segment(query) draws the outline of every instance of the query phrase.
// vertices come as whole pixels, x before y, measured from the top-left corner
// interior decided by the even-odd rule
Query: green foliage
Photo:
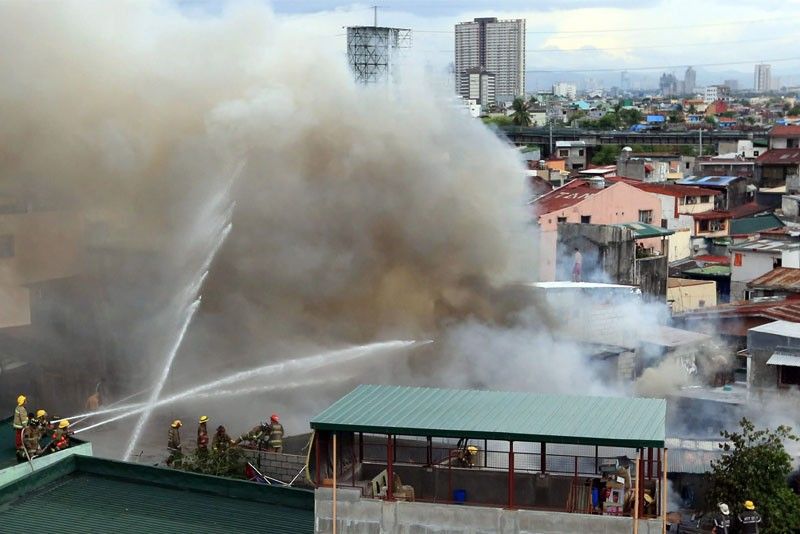
[[[621,109],[618,113],[619,118],[623,125],[629,127],[633,125],[638,124],[643,120],[643,116],[642,112],[636,109]]]
[[[499,126],[506,126],[514,124],[511,117],[503,115],[496,115],[494,116],[490,116],[482,117],[482,121],[486,124],[493,124]]]
[[[786,113],[787,115],[791,116],[795,116],[800,115],[800,105],[794,105],[796,106],[790,108]]]
[[[516,97],[512,104],[513,113],[511,116],[512,123],[517,126],[530,126],[531,122],[531,118],[528,109],[528,105],[522,97]]]
[[[731,118],[735,118],[737,115],[735,112],[731,111],[727,111],[720,114],[721,117]]]
[[[714,117],[710,116],[706,116],[708,117],[705,117],[705,122],[713,126],[716,125],[716,121],[715,121]]]
[[[592,158],[592,163],[596,165],[607,165],[616,163],[616,161],[620,151],[620,147],[617,145],[602,145]]]
[[[711,466],[708,510],[716,509],[717,502],[725,502],[730,506],[734,514],[742,512],[744,500],[752,500],[763,519],[763,533],[770,534],[789,532],[800,523],[800,498],[788,487],[787,478],[791,471],[791,457],[785,450],[784,441],[799,441],[788,426],[779,426],[775,431],[768,429],[756,430],[752,422],[744,418],[740,421],[741,431],[737,432],[724,431],[720,433],[727,442],[720,446],[725,452],[720,460],[712,462]]]
[[[690,114],[696,114],[697,112],[697,110],[694,104],[691,104],[688,110],[689,115]]]
[[[669,122],[672,123],[679,123],[683,121],[682,113],[675,111],[669,113]]]
[[[234,478],[244,478],[244,471],[245,461],[243,453],[239,447],[230,447],[223,451],[218,451],[210,450],[204,453],[196,451],[184,456],[179,468],[187,471],[209,475],[222,476]]]
[[[619,118],[617,114],[613,112],[608,112],[599,119],[597,120],[588,120],[581,123],[583,127],[591,129],[596,129],[609,130],[618,128],[619,124]]]

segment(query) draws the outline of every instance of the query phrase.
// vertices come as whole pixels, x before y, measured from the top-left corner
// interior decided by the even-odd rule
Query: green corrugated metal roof
[[[710,276],[730,276],[731,272],[731,267],[724,265],[711,265],[701,268],[695,268],[689,269],[682,271],[683,273],[690,274]]]
[[[631,222],[616,224],[614,226],[626,228],[632,230],[635,239],[642,239],[668,236],[674,234],[674,231],[662,228],[651,224],[640,222]]]
[[[603,398],[511,392],[443,389],[395,386],[361,385],[311,420],[311,427],[320,430],[334,430],[403,435],[455,437],[540,442],[642,447],[663,447],[665,436],[666,401],[661,399],[613,397]]]
[[[754,234],[760,231],[773,228],[783,227],[784,223],[779,218],[773,214],[766,214],[768,215],[755,216],[731,220],[731,227],[730,231],[731,235],[745,235]]]
[[[32,525],[52,524],[54,518],[71,531],[85,533],[113,533],[240,532],[314,532],[313,492],[290,488],[268,487],[248,482],[193,474],[173,470],[86,457],[70,457],[0,488],[0,524],[3,532],[28,532]]]

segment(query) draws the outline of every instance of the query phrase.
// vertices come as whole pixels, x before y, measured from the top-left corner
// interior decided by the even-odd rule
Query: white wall
[[[768,272],[773,270],[774,260],[778,255],[745,251],[732,251],[733,256],[739,252],[742,256],[742,265],[738,266],[734,265],[733,257],[731,262],[732,268],[731,277],[731,281],[747,282]]]
[[[800,250],[795,249],[790,251],[783,251],[782,256],[782,267],[800,268]]]

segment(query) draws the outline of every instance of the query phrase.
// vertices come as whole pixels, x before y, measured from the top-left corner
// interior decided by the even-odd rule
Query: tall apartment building
[[[767,64],[756,64],[754,72],[754,86],[755,92],[761,93],[770,91],[771,87],[771,65]]]
[[[685,70],[684,83],[684,92],[687,94],[693,94],[696,87],[696,71],[690,66]]]
[[[455,25],[455,90],[464,97],[469,98],[462,90],[462,77],[468,77],[468,69],[479,68],[494,74],[496,99],[500,101],[509,101],[524,94],[525,88],[525,19],[501,20],[493,18],[477,18],[472,22],[463,22]]]
[[[558,82],[554,84],[552,89],[554,96],[563,97],[570,99],[575,99],[577,95],[577,86],[574,84],[563,82]]]
[[[461,84],[458,92],[466,99],[471,100],[483,107],[496,103],[496,75],[478,67],[474,67],[466,70],[464,75],[460,77]]]

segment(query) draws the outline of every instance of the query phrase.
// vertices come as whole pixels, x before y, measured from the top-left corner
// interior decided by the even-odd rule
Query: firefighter
[[[719,503],[718,505],[719,513],[714,518],[714,534],[730,534],[731,523],[730,510],[726,503]]]
[[[246,442],[248,445],[255,446],[260,449],[266,445],[270,429],[270,425],[263,422],[254,427],[247,433],[242,435],[235,443]]]
[[[215,435],[213,439],[212,446],[214,451],[220,453],[227,451],[229,447],[235,444],[228,434],[224,426],[220,425],[217,429]]]
[[[754,503],[750,500],[748,500],[743,503],[745,510],[737,516],[741,526],[740,531],[744,534],[758,534],[759,530],[758,524],[761,523],[761,517],[755,509]]]
[[[283,427],[280,423],[278,414],[273,413],[270,419],[268,438],[268,451],[280,453],[282,452],[284,431]]]
[[[47,418],[48,416],[47,412],[43,409],[39,409],[36,413],[36,417],[38,424],[39,428],[43,431],[51,428],[51,425]]]
[[[15,431],[15,447],[18,457],[24,457],[24,445],[22,437],[23,429],[28,426],[28,414],[25,407],[26,401],[25,395],[19,395],[17,399],[17,405],[14,410],[13,427]]]
[[[63,419],[59,422],[58,426],[54,432],[52,438],[52,442],[50,446],[55,452],[69,447],[69,436],[70,432],[69,429],[70,423],[67,419]]]
[[[23,441],[25,448],[27,451],[27,457],[32,458],[41,453],[40,445],[40,441],[42,434],[42,430],[38,420],[32,413],[29,416],[29,425],[24,429],[23,436]]]
[[[208,437],[207,425],[208,417],[204,415],[199,418],[199,422],[197,432],[197,450],[198,454],[205,455],[208,451],[209,435]]]
[[[170,454],[169,455],[166,461],[166,465],[169,466],[176,462],[180,463],[180,460],[182,456],[182,450],[180,434],[180,429],[182,425],[181,421],[176,419],[171,424],[168,435],[168,443],[167,447]]]

